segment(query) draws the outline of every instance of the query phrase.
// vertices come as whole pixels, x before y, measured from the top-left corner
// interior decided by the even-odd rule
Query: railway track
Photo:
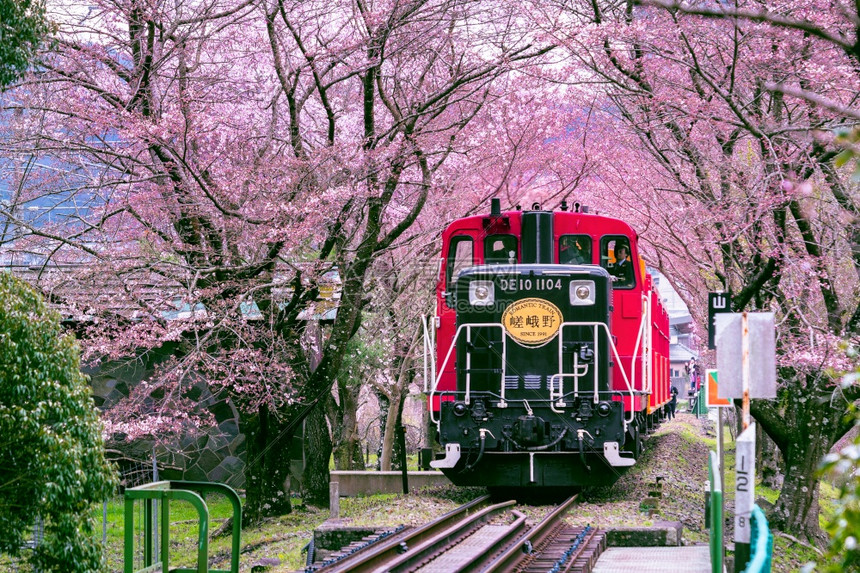
[[[415,547],[436,536],[450,528],[472,511],[477,511],[489,504],[490,496],[486,495],[478,498],[448,513],[437,519],[417,528],[406,530],[375,543],[363,547],[347,548],[346,552],[335,554],[321,564],[306,568],[307,572],[323,571],[327,573],[365,572],[374,571],[381,567],[388,561],[408,551],[410,547]]]
[[[483,496],[424,526],[392,535],[383,540],[364,547],[354,547],[322,564],[305,570],[325,572],[389,572],[454,573],[462,571],[480,571],[485,573],[519,571],[523,572],[570,571],[576,573],[589,573],[605,546],[605,538],[602,532],[590,527],[571,527],[562,518],[575,504],[577,496],[573,496],[557,507],[539,523],[530,528],[523,513],[513,508],[515,500],[489,505],[489,496]]]
[[[486,567],[481,570],[485,573],[503,573],[511,571],[534,573],[550,571],[582,573],[589,573],[600,554],[606,547],[605,534],[590,526],[582,527],[567,526],[562,517],[574,506],[578,495],[574,495],[551,512],[539,523],[530,529],[527,534],[508,547]]]

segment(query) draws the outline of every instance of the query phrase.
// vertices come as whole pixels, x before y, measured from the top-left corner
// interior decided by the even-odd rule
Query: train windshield
[[[558,264],[592,264],[592,244],[590,236],[586,235],[562,235],[559,240]]]
[[[609,272],[612,277],[614,289],[629,289],[635,287],[635,274],[631,255],[630,242],[628,237],[621,235],[619,236],[604,236],[601,240],[601,265]]]
[[[516,264],[517,260],[517,240],[516,236],[508,234],[495,234],[487,236],[484,240],[484,264]]]
[[[468,267],[473,266],[473,239],[469,236],[453,236],[450,241],[448,253],[446,273],[446,284],[450,291],[452,281],[461,270]]]

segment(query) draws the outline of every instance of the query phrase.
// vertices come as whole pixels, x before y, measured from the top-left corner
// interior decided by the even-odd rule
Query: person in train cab
[[[485,264],[514,264],[516,261],[516,243],[513,237],[501,235],[489,236],[487,242],[485,258]]]
[[[587,248],[583,247],[575,237],[568,236],[560,238],[559,255],[559,264],[590,264],[591,258]]]
[[[615,286],[627,286],[633,284],[633,271],[632,264],[629,259],[629,250],[626,245],[622,244],[615,247],[615,256],[616,262],[607,269],[614,278]]]

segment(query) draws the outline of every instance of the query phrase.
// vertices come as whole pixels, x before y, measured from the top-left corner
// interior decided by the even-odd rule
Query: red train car
[[[490,214],[457,219],[443,232],[440,271],[436,292],[436,378],[430,393],[429,406],[445,456],[431,463],[460,485],[547,487],[612,483],[641,453],[641,436],[662,420],[670,397],[668,318],[640,255],[637,233],[623,220],[591,214],[577,205],[572,210],[544,211],[536,204],[532,210],[501,211],[495,198]]]

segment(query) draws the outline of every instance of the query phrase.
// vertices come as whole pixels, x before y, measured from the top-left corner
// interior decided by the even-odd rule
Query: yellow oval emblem
[[[510,337],[523,346],[542,346],[556,336],[563,320],[561,312],[557,306],[547,300],[536,298],[527,298],[512,303],[504,312],[502,316],[503,325]]]

